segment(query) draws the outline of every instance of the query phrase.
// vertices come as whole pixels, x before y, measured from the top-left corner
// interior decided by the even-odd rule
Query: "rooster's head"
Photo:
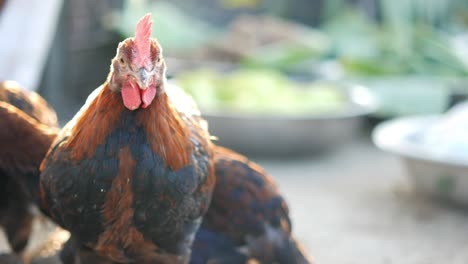
[[[162,50],[159,44],[155,39],[151,38],[151,29],[152,23],[150,14],[146,14],[138,23],[136,27],[135,37],[127,38],[118,45],[117,54],[112,61],[111,70],[109,77],[109,87],[112,91],[121,93],[124,105],[130,110],[135,110],[141,107],[145,108],[149,106],[157,95],[163,92],[165,79],[165,64],[162,55]]]

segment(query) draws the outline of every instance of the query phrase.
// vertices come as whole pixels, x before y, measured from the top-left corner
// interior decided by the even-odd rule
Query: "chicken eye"
[[[121,63],[119,64],[125,65],[125,60],[122,58],[120,58],[119,62]]]

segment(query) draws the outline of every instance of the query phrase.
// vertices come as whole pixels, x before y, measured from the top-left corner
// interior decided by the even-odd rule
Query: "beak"
[[[149,71],[148,71],[143,67],[139,69],[136,77],[139,87],[143,90],[147,89],[150,83],[151,78],[153,74]]]

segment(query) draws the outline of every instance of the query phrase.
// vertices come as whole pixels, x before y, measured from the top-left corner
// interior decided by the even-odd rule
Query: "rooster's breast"
[[[133,240],[135,245],[149,243],[155,245],[152,249],[163,248],[167,251],[176,253],[181,250],[187,250],[188,245],[180,244],[180,240],[189,241],[186,237],[195,233],[201,218],[209,203],[211,192],[202,188],[207,181],[209,170],[207,150],[193,138],[195,147],[189,163],[182,167],[174,170],[153,150],[144,127],[136,123],[130,114],[122,116],[120,125],[109,134],[102,143],[97,145],[92,157],[76,160],[67,146],[67,135],[58,141],[46,160],[41,180],[45,200],[54,220],[77,236],[83,243],[98,250],[106,250],[110,245],[117,246]]]

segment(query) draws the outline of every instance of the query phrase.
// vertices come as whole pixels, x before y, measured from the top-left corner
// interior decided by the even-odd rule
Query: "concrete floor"
[[[368,140],[361,140],[332,153],[318,157],[304,158],[300,160],[281,161],[254,159],[259,163],[276,179],[290,206],[294,225],[294,233],[310,252],[319,264],[431,264],[437,263],[446,264],[468,264],[468,211],[445,204],[422,198],[412,194],[404,170],[396,157],[377,151]],[[36,234],[34,245],[45,236],[45,229]],[[7,250],[4,243],[0,235],[0,251]],[[47,226],[47,231],[51,230],[52,226]]]
[[[334,153],[317,158],[283,162],[259,161],[275,178],[290,204],[294,225],[294,233],[316,259],[317,263],[340,264],[432,264],[436,263],[451,264],[468,264],[468,211],[412,194],[405,172],[397,158],[377,150],[368,140],[363,140]]]

